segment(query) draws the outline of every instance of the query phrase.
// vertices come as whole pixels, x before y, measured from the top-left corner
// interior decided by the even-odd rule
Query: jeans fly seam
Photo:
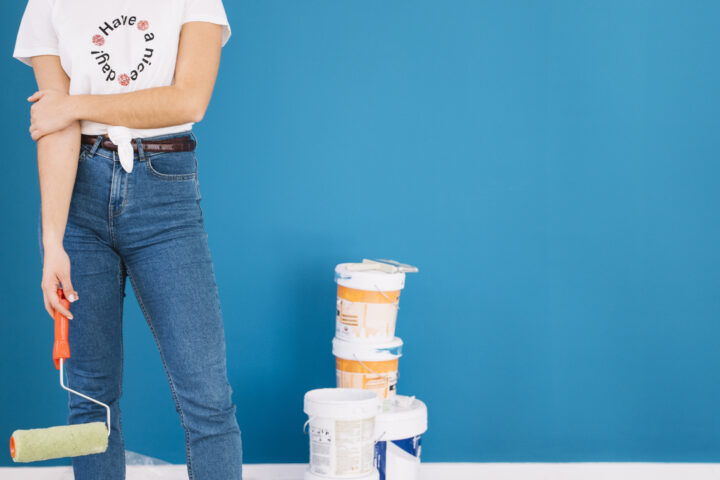
[[[113,155],[113,171],[110,184],[110,197],[108,207],[108,232],[110,237],[111,245],[117,249],[117,245],[112,226],[113,214],[112,216],[113,206],[113,189],[116,169],[116,165],[114,161],[114,152]]]
[[[129,183],[129,179],[128,174],[125,174],[124,187],[123,202],[120,209],[117,213],[114,213],[113,217],[115,217],[121,214],[124,210],[127,203]]]
[[[139,289],[138,289],[131,271],[127,266],[127,272],[134,290],[140,306],[155,340],[170,386],[173,398],[179,412],[181,423],[185,430],[185,443],[189,480],[194,480],[193,470],[192,472],[191,454],[189,444],[189,429],[185,422],[181,405],[175,389],[174,383],[168,369],[163,352],[150,316],[146,309]]]
[[[124,170],[122,170],[121,175],[125,176],[124,181],[124,185],[123,202],[121,206],[119,211],[115,212],[113,207],[111,210],[111,218],[114,218],[120,215],[124,211],[127,201],[127,196],[129,180],[128,174],[126,173],[123,174]],[[112,199],[111,204],[112,206]]]

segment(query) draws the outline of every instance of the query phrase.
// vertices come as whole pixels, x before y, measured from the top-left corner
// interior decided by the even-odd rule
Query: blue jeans
[[[125,281],[128,277],[158,347],[185,435],[187,467],[190,480],[241,480],[242,459],[240,430],[236,419],[231,387],[227,379],[225,335],[216,281],[203,220],[195,152],[143,152],[141,138],[132,171],[128,174],[121,166],[117,153],[99,147],[100,136],[95,145],[81,145],[78,167],[63,244],[71,262],[71,279],[80,299],[70,305],[74,318],[69,323],[70,359],[65,363],[69,387],[111,406],[111,431],[107,452],[72,458],[75,480],[123,480],[125,476],[125,455],[119,403],[122,392],[123,360],[122,318]],[[106,421],[106,409],[69,392],[69,424]],[[167,138],[195,134],[187,131],[147,138]],[[39,218],[38,229],[41,259],[43,259],[42,224]]]

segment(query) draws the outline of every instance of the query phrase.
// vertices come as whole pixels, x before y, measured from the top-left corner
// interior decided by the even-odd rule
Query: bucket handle
[[[374,286],[381,295],[390,303],[396,308],[396,311],[399,310],[399,300],[398,302],[394,302],[388,297],[384,291],[380,290],[377,284],[374,284]]]
[[[380,373],[376,372],[370,368],[361,361],[357,356],[357,354],[353,354],[353,356],[357,362],[358,362],[366,369],[371,373],[375,374],[376,375],[381,375]],[[399,371],[397,374],[398,378],[399,376]]]
[[[307,431],[307,428],[308,424],[316,417],[309,417],[307,421],[303,424],[303,433],[305,434],[309,433]]]
[[[368,367],[365,363],[360,360],[357,355],[353,353],[353,356],[357,362],[358,362],[367,370],[371,373],[375,374],[376,375],[382,375]],[[399,377],[399,371],[396,375]]]
[[[380,375],[380,374],[371,369],[366,365],[358,358],[357,354],[353,354],[353,356],[357,362],[358,362],[367,370],[371,373],[375,374],[376,375]]]

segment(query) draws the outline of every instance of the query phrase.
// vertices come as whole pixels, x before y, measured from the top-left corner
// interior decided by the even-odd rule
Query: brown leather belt
[[[145,140],[141,138],[143,150],[155,152],[159,151],[166,152],[191,151],[195,149],[196,143],[194,139],[189,135],[184,136],[155,140]],[[108,150],[117,151],[117,146],[107,136],[103,136],[100,147]],[[81,134],[81,143],[85,144],[94,145],[97,141],[98,135]],[[135,139],[131,139],[131,144],[134,151],[137,151],[137,145]]]

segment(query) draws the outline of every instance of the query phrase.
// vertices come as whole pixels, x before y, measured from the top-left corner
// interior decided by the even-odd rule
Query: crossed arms
[[[180,36],[175,71],[175,83],[170,86],[151,88],[128,93],[101,95],[68,95],[70,80],[62,68],[59,57],[54,55],[33,56],[31,60],[39,90],[27,99],[32,102],[30,134],[37,143],[37,158],[41,198],[42,238],[45,254],[42,287],[47,312],[52,318],[54,309],[71,318],[71,313],[62,306],[55,291],[60,282],[66,296],[79,293],[73,290],[69,270],[69,261],[63,247],[63,240],[76,173],[80,146],[80,120],[88,120],[111,125],[121,125],[131,128],[155,128],[201,121],[211,97],[219,67],[222,44],[222,26],[207,22],[188,22],[183,25]]]

